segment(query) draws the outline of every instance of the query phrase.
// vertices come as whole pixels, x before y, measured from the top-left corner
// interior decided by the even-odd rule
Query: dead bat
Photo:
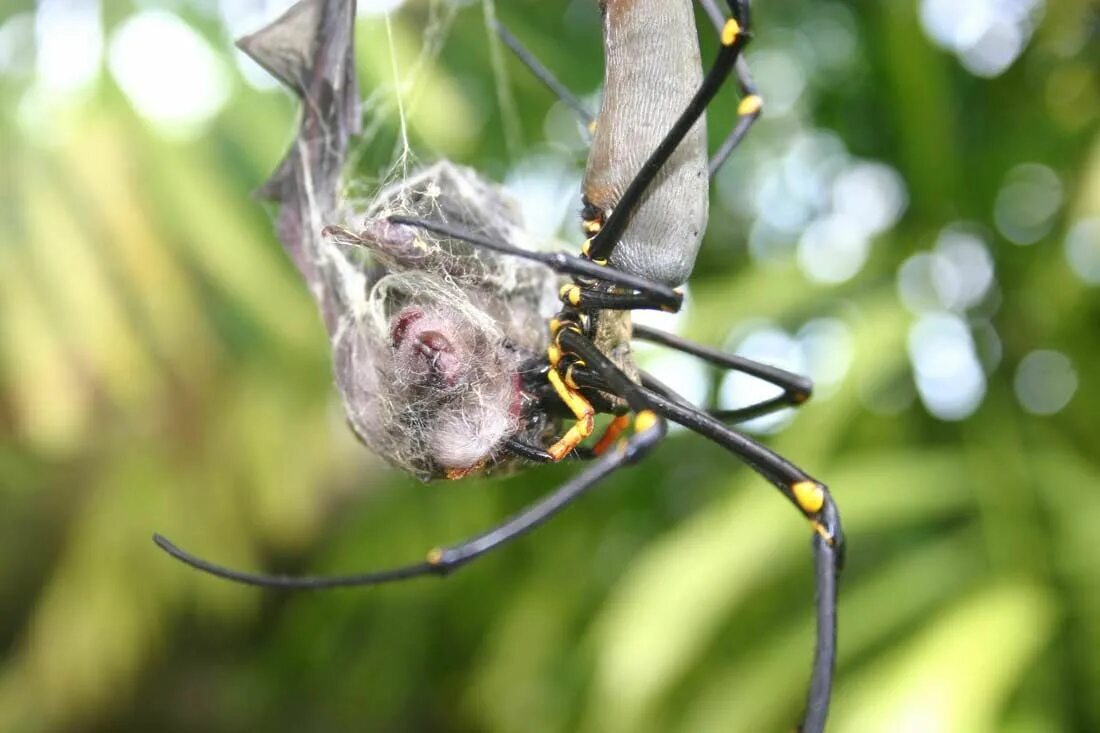
[[[302,0],[269,26],[239,41],[240,47],[302,99],[300,129],[285,157],[260,194],[278,204],[277,235],[316,299],[331,340],[335,377],[352,429],[377,455],[425,480],[464,475],[513,461],[504,444],[513,439],[538,444],[558,426],[539,406],[523,370],[546,350],[548,318],[556,311],[557,277],[544,265],[472,247],[468,242],[390,221],[394,213],[442,222],[507,243],[525,239],[517,207],[495,186],[470,169],[442,161],[386,185],[364,209],[358,210],[341,197],[349,148],[362,126],[353,48],[355,4],[352,0]]]

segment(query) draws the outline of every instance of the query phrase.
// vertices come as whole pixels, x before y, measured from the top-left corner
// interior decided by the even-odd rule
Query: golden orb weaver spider
[[[630,311],[641,309],[677,310],[706,225],[709,176],[728,156],[762,110],[741,55],[749,36],[748,0],[727,0],[731,15],[720,23],[720,51],[704,76],[689,0],[600,0],[606,61],[604,101],[595,125],[584,183],[583,228],[588,238],[581,255],[539,252],[517,246],[522,226],[502,195],[474,172],[443,162],[380,192],[357,233],[335,223],[347,215],[339,193],[349,138],[359,132],[359,101],[352,52],[353,1],[303,0],[278,21],[242,42],[242,47],[305,101],[298,139],[263,192],[280,203],[279,236],[317,298],[332,340],[336,377],[353,429],[376,453],[423,478],[460,478],[505,463],[588,459],[582,472],[528,508],[469,540],[430,551],[425,561],[382,571],[335,577],[285,577],[240,572],[202,560],[155,534],[158,546],[194,568],[231,580],[266,587],[309,589],[370,585],[425,575],[445,575],[545,522],[613,472],[642,460],[664,437],[671,420],[725,448],[779,489],[813,526],[818,634],[807,706],[801,730],[823,731],[835,662],[837,577],[844,553],[838,510],[825,486],[764,446],[725,425],[807,400],[812,386],[804,378],[631,323]],[[770,382],[784,390],[778,397],[738,410],[711,413],[691,405],[634,366],[629,346],[637,337]],[[707,161],[703,114],[734,70],[743,93],[738,122],[714,159]],[[504,39],[552,89],[557,82],[502,28]],[[601,411],[615,417],[592,449],[582,447]],[[545,330],[533,324],[557,285],[560,304]],[[563,414],[575,420],[560,436]]]

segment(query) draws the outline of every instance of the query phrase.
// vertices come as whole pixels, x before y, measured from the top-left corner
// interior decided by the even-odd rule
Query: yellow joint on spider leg
[[[548,347],[547,352],[548,361],[552,367],[556,367],[560,363],[562,356],[561,349],[555,344],[553,344]]]
[[[742,116],[746,116],[755,114],[761,110],[762,106],[762,100],[757,94],[750,94],[741,100],[738,107],[738,114]]]
[[[550,370],[547,376],[549,381],[558,395],[579,421],[584,421],[584,426],[581,430],[584,438],[591,434],[594,411],[591,404],[578,391],[571,389],[567,386],[559,373],[554,370]],[[578,429],[576,424],[572,430]]]
[[[588,256],[591,248],[592,238],[587,238],[582,245],[581,250],[583,255]],[[586,221],[585,227],[587,232],[588,223]]]
[[[644,410],[636,414],[634,421],[634,429],[635,433],[645,432],[655,426],[658,422],[658,416],[651,410]]]
[[[795,483],[791,488],[793,494],[800,508],[807,513],[815,514],[821,510],[825,502],[825,495],[824,490],[818,483],[807,480]]]
[[[555,343],[560,343],[560,336],[565,331],[571,331],[579,334],[582,333],[581,327],[575,322],[570,320],[566,320],[561,323],[561,326],[555,334]]]
[[[430,565],[437,566],[442,563],[443,557],[443,552],[441,548],[432,548],[427,554],[427,561]]]
[[[566,370],[564,381],[568,387],[573,390],[578,390],[580,389],[579,385],[575,382],[573,375],[575,367],[585,368],[587,365],[583,360],[579,360],[574,363],[569,365]]]
[[[664,304],[660,305],[660,309],[662,312],[673,313],[679,312],[682,303],[683,295],[680,290],[676,290],[677,295],[680,296],[680,303],[670,304]]]
[[[731,18],[726,21],[721,33],[721,43],[725,46],[729,46],[733,44],[741,32],[741,27],[735,19]]]
[[[814,530],[830,547],[835,546],[836,538],[832,535],[829,532],[825,526],[819,522],[814,521],[810,523]]]

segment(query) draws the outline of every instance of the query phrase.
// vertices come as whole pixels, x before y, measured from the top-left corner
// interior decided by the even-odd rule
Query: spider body
[[[600,0],[605,66],[602,102],[595,122],[582,187],[582,229],[589,237],[597,235],[650,154],[667,134],[702,82],[702,65],[691,0]],[[706,226],[709,203],[705,117],[700,117],[658,172],[639,201],[609,259],[610,266],[675,288],[689,278]],[[632,321],[629,310],[606,310],[591,319],[587,329],[594,343],[635,382],[639,376],[631,353]]]
[[[690,102],[703,79],[699,46],[691,0],[600,0],[605,60],[604,92],[593,135],[582,186],[584,231],[590,236],[597,234],[639,171]],[[709,186],[705,117],[700,117],[658,172],[637,205],[610,258],[610,266],[671,286],[681,285],[690,276],[708,219]]]
[[[583,256],[525,249],[519,220],[499,191],[470,171],[442,163],[381,192],[373,204],[358,214],[337,195],[348,135],[358,127],[350,30],[355,11],[352,0],[305,0],[244,46],[303,98],[303,121],[295,144],[267,189],[280,204],[279,236],[318,300],[332,342],[337,381],[355,431],[376,451],[424,479],[461,477],[513,459],[553,462],[572,456],[590,459],[574,477],[512,517],[463,542],[431,550],[424,561],[386,570],[336,577],[284,577],[241,572],[201,560],[156,534],[156,543],[179,560],[225,579],[267,587],[314,589],[382,583],[430,574],[446,575],[550,519],[614,472],[637,463],[664,439],[670,420],[719,445],[775,487],[812,526],[818,630],[803,732],[822,732],[831,690],[836,638],[836,584],[844,548],[839,512],[824,484],[727,424],[803,402],[811,392],[808,379],[630,323],[630,310],[678,310],[683,297],[675,289],[691,272],[707,217],[707,163],[701,118],[713,97],[735,69],[743,96],[736,126],[708,167],[715,171],[759,114],[760,104],[740,57],[749,20],[747,0],[726,0],[732,16],[719,23],[721,50],[700,82],[693,18],[687,0],[602,0],[608,85],[584,182],[586,243]],[[722,369],[744,372],[781,387],[782,395],[744,408],[720,412],[694,406],[635,367],[629,352],[632,338],[641,338],[699,358]],[[582,448],[600,411],[616,415],[592,449]],[[631,114],[648,119],[644,136],[632,137]],[[331,225],[357,221],[353,231]],[[564,431],[563,413],[575,418]]]

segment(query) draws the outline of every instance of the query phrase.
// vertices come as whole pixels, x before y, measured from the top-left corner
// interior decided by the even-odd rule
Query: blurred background
[[[232,39],[273,19],[290,3],[255,0],[7,0],[0,24],[0,731],[787,731],[800,713],[813,642],[809,528],[768,485],[719,449],[679,431],[645,464],[617,476],[551,524],[448,579],[315,595],[262,592],[202,576],[168,559],[149,542],[153,530],[232,567],[314,573],[371,569],[421,558],[428,547],[476,533],[567,478],[575,467],[540,467],[513,477],[425,486],[385,468],[352,440],[330,382],[328,348],[314,306],[272,234],[271,212],[249,196],[280,159],[295,125],[296,105],[232,47]],[[766,104],[764,117],[715,182],[710,227],[683,315],[666,324],[695,339],[813,375],[819,391],[802,411],[748,427],[833,489],[850,541],[842,587],[839,671],[830,730],[867,732],[1100,731],[1100,374],[1100,11],[1091,0],[768,0],[755,3],[756,36],[748,56]],[[489,2],[398,1],[361,7],[358,57],[370,133],[357,148],[358,193],[366,197],[397,161],[398,92],[416,159],[455,158],[506,184],[523,203],[531,230],[575,242],[584,146],[573,118],[485,30]],[[594,0],[497,0],[496,15],[595,110],[603,71]],[[739,405],[762,395],[763,386],[647,349],[646,365],[692,398]],[[736,116],[732,89],[711,107],[709,136],[716,146]],[[714,32],[699,13],[705,60],[714,57]]]

